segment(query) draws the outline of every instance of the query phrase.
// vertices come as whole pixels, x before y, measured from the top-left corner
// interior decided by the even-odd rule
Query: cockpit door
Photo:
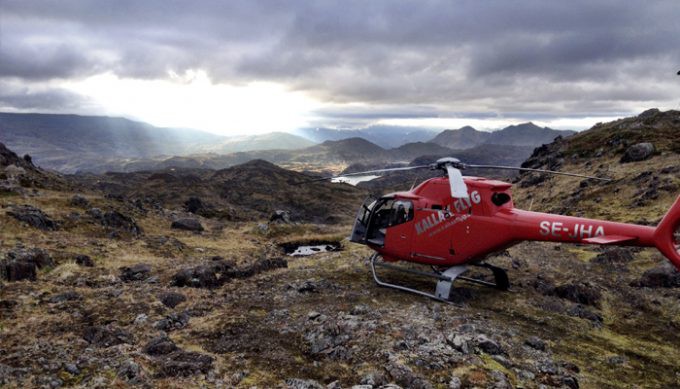
[[[404,258],[410,256],[413,233],[413,224],[414,212],[413,203],[408,200],[395,199],[391,205],[390,219],[384,228],[385,234],[385,246],[389,252],[395,256]]]

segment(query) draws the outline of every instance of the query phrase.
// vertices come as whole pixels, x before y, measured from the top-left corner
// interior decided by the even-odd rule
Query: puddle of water
[[[346,183],[355,186],[360,182],[369,181],[379,177],[381,176],[373,175],[367,175],[365,176],[357,176],[341,177],[333,178],[330,182],[337,183]]]
[[[323,245],[317,245],[299,246],[293,251],[287,254],[290,256],[307,256],[316,254],[324,252],[338,251],[341,247],[327,244]]]

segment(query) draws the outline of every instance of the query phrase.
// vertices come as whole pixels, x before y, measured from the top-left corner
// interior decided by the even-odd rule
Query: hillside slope
[[[591,216],[616,218],[622,221],[641,221],[653,224],[663,215],[677,195],[680,187],[680,111],[661,112],[653,108],[637,116],[597,125],[589,130],[536,149],[532,155],[522,166],[567,171],[612,178],[614,182],[608,183],[589,181],[564,180],[555,177],[525,173],[518,182],[518,193],[527,197],[535,209],[577,213]],[[652,148],[645,157],[637,161],[625,162],[625,155],[642,143],[649,143]]]

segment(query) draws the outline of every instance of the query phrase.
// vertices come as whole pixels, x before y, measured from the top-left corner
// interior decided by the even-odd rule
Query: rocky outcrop
[[[37,277],[37,270],[42,268],[54,266],[55,263],[51,256],[44,250],[35,248],[29,249],[17,249],[9,251],[6,255],[5,259],[0,262],[0,272],[5,280],[12,281],[28,280],[35,281]]]
[[[174,275],[171,282],[173,286],[183,287],[206,288],[213,288],[218,287],[233,278],[246,278],[251,277],[259,273],[279,268],[286,268],[288,263],[285,259],[277,258],[271,259],[261,259],[248,266],[240,268],[235,267],[234,262],[219,260],[211,262],[191,268],[186,268],[181,270]]]
[[[43,230],[57,230],[57,223],[54,221],[40,209],[29,205],[19,205],[17,206],[12,206],[7,212],[8,215],[20,221],[27,223],[29,226]]]

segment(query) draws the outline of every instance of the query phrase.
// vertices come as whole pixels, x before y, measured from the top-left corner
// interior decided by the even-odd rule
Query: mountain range
[[[468,126],[455,130],[446,130],[440,133],[418,128],[387,126],[376,126],[355,130],[338,130],[323,128],[298,130],[295,134],[276,132],[258,135],[227,137],[190,129],[162,128],[129,119],[112,117],[46,114],[0,113],[0,141],[20,153],[34,155],[36,164],[66,173],[151,170],[175,167],[221,169],[255,159],[261,159],[297,170],[338,172],[350,165],[358,163],[376,165],[399,163],[407,163],[419,157],[454,155],[472,157],[477,163],[497,163],[499,152],[503,157],[512,156],[511,162],[520,163],[529,156],[534,148],[551,141],[558,136],[572,135],[572,131],[559,131],[529,123],[511,126],[495,132],[483,132]],[[488,149],[494,149],[494,156]]]
[[[180,156],[195,153],[231,153],[243,151],[271,149],[291,149],[311,146],[316,143],[292,134],[277,132],[267,134],[235,137],[227,137],[191,129],[167,128],[156,127],[149,124],[118,117],[23,113],[0,113],[0,141],[18,152],[37,156],[34,162],[43,167],[69,173],[81,170],[88,170],[87,166],[130,159],[140,159],[162,156]]]
[[[488,132],[479,131],[470,126],[466,126],[456,130],[445,130],[430,141],[452,149],[465,149],[484,144],[511,145],[516,146],[531,146],[536,147],[542,144],[550,143],[558,136],[566,137],[575,133],[575,131],[554,130],[547,127],[540,127],[531,122],[508,126],[498,131]]]
[[[386,149],[398,147],[404,144],[415,142],[423,142],[430,141],[438,133],[434,130],[416,127],[393,126],[381,125],[375,125],[364,128],[356,129],[307,128],[304,128],[294,131],[295,134],[318,143],[320,143],[330,140],[340,140],[349,138],[360,137],[365,139]]]

